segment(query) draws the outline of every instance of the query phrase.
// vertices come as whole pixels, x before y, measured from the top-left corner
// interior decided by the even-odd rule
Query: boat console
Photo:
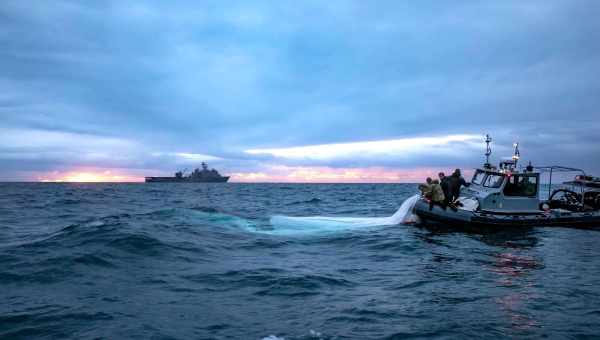
[[[464,188],[461,192],[461,197],[478,199],[478,210],[499,211],[532,211],[539,210],[539,173],[533,172],[525,172],[521,173],[517,172],[498,172],[495,170],[477,169],[468,188]]]
[[[518,148],[518,144],[514,144],[514,154],[511,159],[500,161],[498,168],[491,166],[488,161],[484,167],[476,170],[471,181],[471,185],[461,191],[461,197],[476,199],[478,203],[477,210],[483,211],[502,212],[538,212],[540,208],[540,173],[535,171],[533,167],[529,165],[522,171],[517,170],[517,165],[520,155]]]

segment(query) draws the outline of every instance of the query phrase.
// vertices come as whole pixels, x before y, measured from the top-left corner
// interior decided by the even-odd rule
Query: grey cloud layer
[[[421,2],[417,3],[342,1],[283,2],[279,1],[235,2],[152,1],[134,4],[117,1],[83,2],[59,1],[33,4],[21,1],[4,1],[0,6],[0,128],[56,132],[128,141],[133,149],[111,148],[112,159],[92,156],[100,151],[74,144],[37,149],[17,141],[0,146],[0,166],[50,169],[79,163],[87,165],[171,169],[177,160],[157,161],[151,153],[191,152],[224,157],[223,166],[248,168],[287,161],[246,156],[244,149],[281,147],[463,133],[491,133],[506,145],[519,138],[527,155],[537,161],[568,161],[600,171],[599,123],[600,85],[597,74],[600,67],[600,20],[600,3],[592,1]],[[456,158],[423,156],[407,160],[381,159],[336,160],[332,166],[392,166],[405,167],[456,164]],[[460,162],[474,163],[481,155],[475,155]]]

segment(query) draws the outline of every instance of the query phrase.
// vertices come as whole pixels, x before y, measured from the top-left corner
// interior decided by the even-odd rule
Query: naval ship
[[[457,204],[457,208],[453,209],[436,206],[431,207],[427,198],[423,197],[415,204],[414,212],[420,219],[422,224],[432,224],[465,228],[476,231],[483,230],[496,230],[509,227],[544,226],[585,227],[600,228],[600,178],[590,176],[582,169],[560,166],[529,166],[518,168],[519,155],[518,144],[514,144],[514,154],[511,159],[501,161],[497,168],[489,163],[491,137],[486,136],[486,162],[482,168],[476,169],[469,186],[461,189]],[[576,173],[574,179],[557,186],[552,180],[555,173]],[[549,182],[543,187],[540,180],[540,174],[549,175]],[[548,189],[547,198],[543,199],[540,192]]]
[[[192,172],[188,175],[186,175],[181,171],[176,172],[174,177],[145,177],[145,182],[150,183],[174,183],[172,182],[181,183],[223,183],[228,181],[230,177],[228,176],[221,176],[217,170],[213,169],[209,170],[207,164],[203,161],[201,165],[202,166],[201,170],[197,168]]]

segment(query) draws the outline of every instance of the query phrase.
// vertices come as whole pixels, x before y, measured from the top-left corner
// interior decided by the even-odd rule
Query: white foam
[[[331,232],[379,226],[383,226],[396,225],[406,223],[415,223],[416,217],[413,213],[413,208],[420,196],[414,195],[404,201],[400,207],[392,216],[386,217],[339,217],[317,216],[300,217],[284,216],[279,215],[271,217],[270,222],[273,229],[265,232],[275,234],[304,234],[318,232]]]
[[[310,335],[311,337],[321,339],[322,335],[322,333],[320,332],[315,331],[311,329],[310,331]]]
[[[284,340],[286,339],[282,337],[278,337],[274,335],[270,335],[268,336],[263,338],[262,340]]]

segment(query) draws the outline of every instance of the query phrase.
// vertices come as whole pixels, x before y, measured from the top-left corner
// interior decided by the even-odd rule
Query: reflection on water
[[[541,327],[540,322],[527,312],[534,297],[532,291],[535,287],[535,278],[531,274],[535,271],[544,268],[543,260],[530,254],[539,241],[532,230],[525,230],[484,236],[482,240],[487,244],[500,247],[501,251],[492,253],[493,260],[488,264],[486,269],[497,275],[496,284],[502,291],[507,293],[494,299],[502,311],[509,317],[511,325],[514,331],[525,331],[535,328]]]
[[[497,247],[501,247],[517,249],[521,250],[533,248],[537,245],[538,241],[537,232],[533,229],[528,227],[526,228],[512,229],[491,233],[487,233],[479,236],[481,241],[490,246]]]
[[[491,269],[491,271],[499,275],[499,283],[503,286],[509,287],[510,286],[521,284],[531,270],[543,268],[541,261],[527,255],[522,255],[517,253],[507,252],[505,253],[498,253],[494,255],[495,259],[494,264]]]
[[[529,314],[522,311],[526,306],[530,297],[525,296],[522,294],[514,294],[509,294],[500,298],[495,299],[495,301],[508,316],[512,326],[515,331],[525,331],[534,328],[543,327],[540,323]]]

